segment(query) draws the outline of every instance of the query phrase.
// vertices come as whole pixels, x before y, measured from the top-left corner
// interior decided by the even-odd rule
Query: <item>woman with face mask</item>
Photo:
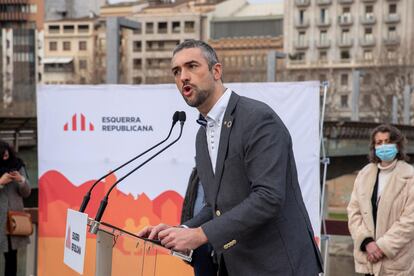
[[[414,168],[406,162],[408,158],[404,151],[406,139],[397,128],[389,125],[380,125],[374,129],[371,135],[369,159],[370,163],[361,170],[356,178],[348,209],[348,226],[354,242],[354,255],[356,272],[368,275],[383,276],[387,275],[400,276],[414,275]]]
[[[5,262],[5,276],[15,276],[17,272],[17,249],[26,246],[29,242],[29,238],[26,236],[9,236],[6,231],[7,219],[7,214],[9,210],[16,211],[23,211],[23,197],[28,197],[31,191],[23,161],[17,157],[12,147],[7,143],[1,140],[0,141],[0,252],[4,252]]]

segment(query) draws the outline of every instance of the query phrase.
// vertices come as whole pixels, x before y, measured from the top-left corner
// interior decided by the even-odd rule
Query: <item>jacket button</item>
[[[216,215],[218,216],[222,215],[221,214],[220,210],[216,210]]]

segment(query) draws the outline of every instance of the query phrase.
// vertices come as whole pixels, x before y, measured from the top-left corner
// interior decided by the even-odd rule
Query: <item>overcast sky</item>
[[[253,3],[281,3],[285,0],[248,0],[248,2]],[[123,0],[108,0],[109,3],[113,3],[126,2],[133,2],[137,0],[129,0],[131,1]]]

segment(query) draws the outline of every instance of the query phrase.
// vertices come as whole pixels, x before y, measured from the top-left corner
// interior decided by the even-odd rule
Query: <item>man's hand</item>
[[[158,233],[158,237],[161,241],[162,245],[175,251],[184,252],[188,250],[193,250],[204,244],[208,242],[207,238],[201,227],[195,228],[187,228],[173,227],[162,231]]]
[[[8,173],[5,173],[1,176],[0,181],[0,185],[4,185],[3,186],[8,184],[13,181],[13,179],[12,175]]]
[[[173,227],[165,224],[160,224],[156,226],[148,226],[144,228],[137,234],[139,237],[151,239],[159,239],[158,233],[163,230]]]
[[[384,255],[383,251],[379,248],[375,241],[372,241],[366,245],[366,251],[368,255],[368,261],[372,263],[376,263],[381,260],[384,256]]]

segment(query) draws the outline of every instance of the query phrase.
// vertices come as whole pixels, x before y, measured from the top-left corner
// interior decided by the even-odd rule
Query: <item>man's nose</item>
[[[190,79],[190,75],[188,71],[184,69],[182,69],[180,76],[181,81],[184,83],[189,81]]]

